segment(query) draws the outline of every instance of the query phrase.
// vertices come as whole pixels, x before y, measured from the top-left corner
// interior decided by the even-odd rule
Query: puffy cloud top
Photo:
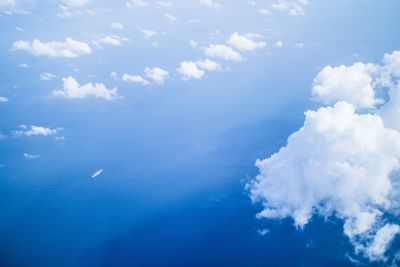
[[[36,38],[32,42],[19,40],[13,43],[13,50],[25,50],[35,56],[63,57],[66,58],[73,58],[83,54],[91,54],[91,49],[89,45],[83,42],[77,41],[71,38],[66,38],[64,42],[54,41],[46,42],[42,42]]]
[[[69,99],[82,99],[91,96],[102,98],[108,100],[112,100],[118,97],[117,89],[115,88],[111,89],[107,89],[105,85],[101,83],[94,83],[96,84],[88,83],[81,86],[75,79],[71,77],[66,77],[68,78],[63,78],[63,90],[57,90],[52,92],[53,96],[59,97],[63,97]]]
[[[304,126],[289,137],[287,145],[268,158],[255,163],[261,172],[249,186],[251,200],[263,203],[263,210],[257,215],[261,218],[277,219],[289,217],[293,219],[296,226],[302,228],[317,214],[327,217],[334,216],[344,221],[344,232],[355,247],[356,251],[362,253],[372,260],[381,260],[395,235],[400,232],[400,226],[386,216],[400,206],[399,196],[400,146],[400,87],[398,78],[399,51],[385,56],[382,65],[357,63],[351,66],[325,67],[314,80],[312,96],[324,104],[333,106],[322,107],[315,111],[310,110],[306,112]],[[389,99],[384,100],[376,96],[376,90],[385,88],[389,90]]]

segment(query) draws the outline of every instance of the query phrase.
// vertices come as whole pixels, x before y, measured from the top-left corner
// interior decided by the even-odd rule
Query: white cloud
[[[214,61],[207,59],[206,60],[193,62],[194,61],[184,61],[180,63],[180,67],[176,70],[182,75],[183,80],[196,79],[201,79],[205,75],[205,71],[216,71],[221,69],[221,65],[218,63]]]
[[[257,42],[251,39],[245,35],[241,35],[236,32],[231,35],[227,41],[227,45],[228,44],[240,50],[251,51],[261,48],[263,48],[266,46],[265,42]]]
[[[8,8],[13,7],[17,6],[16,5],[16,0],[0,0],[0,7]]]
[[[283,41],[276,41],[274,45],[274,46],[279,48],[283,47]]]
[[[118,46],[122,44],[122,42],[124,42],[128,41],[128,39],[123,37],[121,37],[117,35],[109,35],[99,39],[98,42],[104,44],[106,44],[114,46]]]
[[[189,42],[192,48],[196,48],[198,44],[196,41],[192,40],[189,41],[191,42]]]
[[[46,72],[41,74],[40,75],[40,79],[43,80],[51,80],[55,78],[56,77],[55,75],[51,73]]]
[[[400,227],[390,215],[398,215],[400,187],[399,181],[400,165],[400,124],[398,119],[400,114],[400,91],[398,67],[398,51],[384,57],[383,65],[356,63],[349,67],[343,66],[335,68],[327,67],[314,79],[314,86],[321,86],[328,89],[323,93],[319,93],[331,106],[321,108],[316,111],[307,111],[304,126],[289,137],[287,145],[267,159],[257,161],[256,165],[261,172],[254,181],[248,185],[252,200],[263,203],[263,209],[258,216],[271,219],[292,218],[296,226],[302,228],[317,214],[327,218],[333,216],[344,221],[343,231],[353,244],[357,252],[366,256],[371,260],[385,260],[384,255],[394,236],[400,232]],[[381,106],[360,114],[356,113],[357,107],[372,107],[383,102],[372,94],[377,90],[389,89],[389,99]]]
[[[373,79],[371,76],[372,73],[377,71],[376,65],[370,64],[356,63],[351,66],[346,66],[342,65],[338,67],[334,67],[328,66],[322,69],[322,70],[313,81],[312,95],[314,99],[323,103],[324,104],[331,104],[341,100],[347,101],[353,104],[358,108],[372,108],[384,101],[376,97],[373,86]]]
[[[198,61],[196,62],[197,66],[201,68],[202,69],[209,71],[216,71],[221,70],[221,65],[218,63],[212,60],[207,59],[203,61]]]
[[[390,224],[386,224],[381,228],[379,229],[374,237],[372,242],[370,246],[368,247],[366,252],[368,256],[372,259],[377,259],[379,260],[386,251],[392,240],[393,240],[394,236],[400,232],[400,228],[398,225]]]
[[[400,167],[400,132],[384,127],[382,120],[379,116],[370,114],[362,115],[356,114],[352,105],[345,102],[339,102],[333,107],[321,108],[317,111],[307,111],[304,126],[298,131],[289,137],[287,146],[269,158],[255,163],[260,170],[260,174],[251,187],[251,196],[254,201],[258,200],[263,203],[264,209],[258,216],[268,218],[279,218],[292,217],[297,227],[304,227],[311,219],[315,212],[324,216],[335,216],[344,220],[344,232],[356,246],[363,246],[367,238],[374,233],[377,228],[384,209],[390,206],[390,195],[392,188],[390,175]]]
[[[123,24],[115,22],[114,22],[110,24],[110,27],[114,29],[123,30],[124,28]]]
[[[131,0],[127,2],[126,1],[126,6],[127,8],[144,7],[149,6],[149,2],[142,0]]]
[[[22,126],[18,126],[22,129],[20,130],[14,131],[14,135],[18,137],[21,136],[47,136],[56,135],[60,129],[52,129],[47,127],[32,125],[28,126],[24,125],[20,125]]]
[[[111,77],[115,80],[119,79],[118,78],[118,76],[117,72],[113,71],[110,73],[110,77]]]
[[[55,41],[45,42],[41,42],[40,40],[34,39],[32,42],[20,40],[13,43],[13,50],[25,50],[34,55],[35,56],[64,57],[65,58],[73,58],[83,54],[91,54],[91,49],[89,45],[83,42],[77,41],[70,38],[66,38],[64,42]]]
[[[145,72],[148,78],[152,79],[155,82],[160,85],[164,84],[165,80],[168,79],[169,75],[168,71],[162,69],[157,67],[153,67],[155,68],[147,68],[146,67]]]
[[[172,2],[170,1],[159,1],[158,0],[157,5],[164,8],[171,8],[172,6]]]
[[[28,159],[36,159],[40,157],[39,155],[28,153],[24,153],[23,156]]]
[[[208,47],[204,48],[205,55],[209,57],[217,58],[221,58],[226,60],[241,61],[245,59],[237,52],[229,46],[225,45],[216,45],[210,44]]]
[[[271,14],[271,12],[267,9],[263,8],[265,9],[259,9],[258,12],[262,15],[266,16]]]
[[[177,17],[174,16],[170,14],[166,13],[165,15],[164,13],[164,17],[171,23],[173,23],[177,21],[178,20]]]
[[[4,103],[9,101],[10,100],[6,97],[4,97],[0,96],[0,103]]]
[[[91,96],[101,98],[108,100],[112,100],[118,98],[117,88],[107,89],[105,85],[101,83],[94,83],[96,84],[88,83],[83,85],[79,85],[79,83],[72,77],[67,78],[63,78],[63,90],[57,90],[52,92],[52,95],[56,97],[63,97],[69,99],[82,99]]]
[[[304,43],[295,43],[295,47],[298,48],[304,48],[305,44],[304,46]]]
[[[91,176],[91,178],[95,178],[103,173],[103,169],[102,169],[95,171]]]
[[[81,7],[86,5],[90,3],[90,0],[64,0],[62,1],[66,6],[73,7]]]
[[[216,8],[220,8],[221,6],[221,4],[216,2],[214,1],[216,0],[200,0],[200,3],[203,5]]]
[[[28,68],[29,66],[29,65],[25,63],[22,63],[18,65],[18,67],[23,68]]]
[[[307,0],[298,0],[297,2],[287,1],[280,0],[280,1],[271,5],[271,8],[275,10],[282,11],[286,11],[288,15],[293,16],[297,16],[306,14],[304,8],[309,4]]]
[[[196,63],[194,62],[189,61],[184,61],[180,63],[180,66],[177,70],[182,76],[184,80],[192,79],[192,78],[196,79],[200,79],[204,76],[205,72],[204,70],[199,69]]]
[[[142,30],[142,34],[143,34],[145,39],[150,39],[148,38],[154,37],[158,35],[158,32],[151,30],[144,29]]]
[[[125,73],[122,78],[123,81],[137,83],[141,83],[139,84],[145,85],[149,84],[149,81],[148,81],[141,76],[139,75],[130,75]]]

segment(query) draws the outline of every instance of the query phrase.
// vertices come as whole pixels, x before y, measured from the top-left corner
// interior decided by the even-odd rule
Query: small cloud
[[[205,55],[209,57],[218,58],[223,58],[221,59],[236,61],[241,61],[245,59],[237,52],[229,46],[225,45],[216,45],[210,44],[208,47],[204,48]]]
[[[69,7],[81,7],[86,5],[90,3],[90,0],[62,0],[63,4]]]
[[[194,79],[200,79],[205,75],[205,71],[216,71],[221,69],[221,68],[220,64],[214,61],[207,59],[208,60],[194,62],[190,61],[184,61],[180,63],[180,67],[176,70],[183,76],[181,77],[185,80]]]
[[[221,6],[221,4],[216,2],[214,1],[216,0],[200,0],[200,3],[203,5],[215,8],[220,8]]]
[[[106,100],[113,100],[119,97],[117,92],[117,88],[108,89],[104,84],[100,83],[94,83],[96,84],[89,83],[81,85],[72,77],[63,78],[63,90],[57,90],[52,92],[52,95],[56,97],[61,97],[69,99],[83,99],[91,96],[93,97],[102,98]]]
[[[253,40],[249,37],[247,36],[253,36],[255,35],[251,35],[245,36],[247,35],[241,35],[236,32],[229,37],[229,39],[225,42],[228,44],[240,50],[251,51],[261,48],[263,48],[266,46],[265,42],[259,41],[261,42],[257,42]]]
[[[20,68],[28,68],[29,66],[29,65],[25,63],[22,63],[17,66]]]
[[[124,25],[120,23],[114,22],[112,23],[111,23],[110,27],[114,29],[122,30],[124,29]]]
[[[284,44],[283,41],[276,41],[274,45],[275,47],[279,48],[283,47]]]
[[[6,97],[4,97],[0,96],[0,103],[5,103],[9,101],[10,100]]]
[[[56,129],[52,129],[48,127],[38,126],[34,125],[30,125],[29,127],[25,125],[21,125],[18,127],[22,130],[18,130],[14,131],[14,135],[17,137],[24,136],[29,136],[27,137],[34,136],[47,136],[56,135],[61,128]]]
[[[139,75],[130,75],[125,73],[122,78],[123,81],[137,83],[144,85],[150,84],[149,83],[149,81],[148,81],[141,76]]]
[[[103,173],[103,169],[102,169],[95,171],[91,176],[91,178],[95,178]]]
[[[51,80],[55,78],[57,76],[51,73],[46,72],[41,74],[40,75],[40,79],[43,80],[47,80],[45,81],[50,80]]]
[[[270,231],[269,229],[258,229],[257,232],[259,235],[263,236],[267,235]]]
[[[131,0],[127,2],[126,3],[126,7],[130,9],[133,8],[142,8],[148,6],[149,6],[149,2],[142,0]]]
[[[24,50],[28,52],[37,57],[42,56],[56,57],[73,58],[77,57],[83,54],[91,54],[91,49],[89,45],[83,42],[77,41],[71,38],[66,38],[64,42],[54,41],[46,42],[42,42],[36,38],[32,42],[20,40],[13,43],[13,50]]]
[[[189,42],[192,48],[196,48],[198,44],[196,41],[192,40],[189,41],[191,42]]]
[[[173,23],[177,21],[178,20],[177,17],[174,16],[170,14],[166,13],[165,15],[164,13],[164,17],[171,23]]]
[[[164,8],[171,8],[172,6],[172,2],[170,1],[159,1],[158,0],[157,5]]]
[[[142,35],[143,34],[145,39],[148,39],[154,37],[158,35],[158,32],[151,30],[143,29],[142,31]]]
[[[147,67],[145,70],[145,72],[148,78],[149,78],[155,82],[160,85],[164,84],[165,80],[168,79],[169,75],[168,71],[162,69],[158,67],[151,68]]]
[[[28,159],[36,159],[40,157],[41,156],[29,153],[24,153],[23,156]]]
[[[272,13],[267,9],[259,9],[258,11],[261,15],[266,16],[270,15]]]
[[[122,37],[121,37],[117,35],[108,35],[98,40],[99,43],[106,44],[114,46],[118,46],[122,44],[122,42],[125,42],[129,40],[129,39]]]

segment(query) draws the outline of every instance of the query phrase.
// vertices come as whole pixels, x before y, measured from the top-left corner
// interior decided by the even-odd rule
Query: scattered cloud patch
[[[158,35],[158,32],[156,31],[144,29],[143,28],[142,33],[145,39],[148,39],[154,37]]]
[[[210,44],[208,47],[204,48],[204,52],[206,56],[213,58],[219,58],[227,60],[238,61],[240,61],[244,60],[244,59],[241,54],[240,54],[229,46],[225,45],[218,45]]]
[[[211,7],[216,8],[220,8],[221,6],[221,4],[216,2],[215,0],[200,0],[200,4],[202,4],[202,5]]]
[[[0,96],[0,103],[5,103],[9,101],[10,100],[6,97],[4,97]]]
[[[103,169],[102,169],[95,171],[91,176],[91,178],[95,178],[102,174],[103,173]]]
[[[266,43],[261,41],[257,42],[245,35],[241,35],[236,32],[231,35],[227,41],[227,45],[228,44],[240,50],[251,51],[261,48],[264,48],[266,45]]]
[[[57,77],[55,76],[57,75],[55,75],[51,73],[46,72],[41,74],[40,75],[40,79],[43,80],[47,80],[45,81],[51,80]]]
[[[145,70],[147,77],[154,81],[156,83],[160,85],[164,84],[164,83],[169,77],[169,72],[158,67],[151,68],[147,67]]]
[[[293,16],[297,16],[304,15],[305,13],[305,7],[310,3],[306,0],[300,0],[292,2],[293,1],[286,1],[280,0],[280,1],[271,5],[271,9],[277,10],[279,11],[283,11],[287,12],[288,15]]]
[[[165,15],[164,13],[164,17],[171,23],[174,23],[178,20],[177,17],[172,15],[168,13],[166,13]]]
[[[83,42],[77,41],[71,38],[66,38],[64,42],[54,41],[46,42],[42,42],[36,38],[32,42],[20,40],[13,43],[13,50],[24,50],[28,52],[37,57],[42,56],[56,57],[73,58],[77,57],[84,54],[91,54],[91,49],[89,45]]]
[[[140,8],[149,6],[149,2],[142,0],[131,0],[127,2],[126,3],[126,7],[129,8]]]
[[[36,159],[40,157],[39,155],[35,154],[28,153],[24,153],[23,156],[28,159]]]
[[[90,3],[90,0],[62,0],[62,3],[67,6],[72,7],[82,7]]]
[[[114,29],[123,30],[125,29],[123,24],[115,22],[114,22],[110,24],[110,27]]]
[[[221,65],[218,63],[214,61],[207,59],[206,60],[193,62],[194,61],[184,61],[180,63],[180,67],[176,70],[182,75],[183,80],[196,79],[201,79],[205,75],[205,71],[214,71],[221,70]]]
[[[14,135],[18,137],[21,136],[29,136],[27,137],[34,136],[47,136],[56,135],[61,128],[53,129],[47,127],[32,125],[28,126],[24,125],[21,125],[19,126],[20,130],[18,130],[14,131]]]
[[[119,97],[116,88],[110,89],[106,88],[105,84],[99,83],[94,83],[96,84],[89,83],[81,85],[72,77],[63,78],[63,89],[54,91],[53,90],[52,95],[56,97],[61,97],[69,99],[82,99],[90,97],[102,98],[106,100],[113,100]]]
[[[137,83],[144,85],[148,85],[149,83],[149,81],[148,81],[141,76],[139,75],[130,75],[125,73],[124,75],[123,73],[122,79],[123,81]]]
[[[122,42],[126,42],[130,40],[129,39],[122,37],[121,37],[117,35],[110,35],[103,37],[98,40],[98,43],[111,45],[114,46],[118,46],[122,44]]]

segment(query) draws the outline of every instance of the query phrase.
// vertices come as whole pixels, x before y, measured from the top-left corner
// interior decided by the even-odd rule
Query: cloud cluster
[[[63,90],[56,90],[52,92],[52,95],[56,97],[61,97],[69,99],[81,99],[92,96],[93,97],[102,98],[106,100],[112,100],[118,98],[117,88],[109,89],[102,83],[94,83],[96,84],[89,83],[81,85],[72,77],[63,78]]]
[[[218,45],[211,44],[203,50],[206,56],[213,58],[220,58],[225,60],[240,61],[244,60],[244,58],[236,51],[229,46],[225,45],[217,44]]]
[[[86,5],[90,3],[90,0],[63,0],[62,3],[67,6],[72,7],[81,7]]]
[[[315,78],[313,88],[313,97],[327,106],[322,107],[315,111],[306,111],[304,126],[289,137],[287,145],[267,159],[257,161],[256,165],[261,173],[248,186],[252,200],[263,204],[263,210],[257,215],[261,218],[277,219],[291,217],[297,227],[302,228],[317,214],[326,217],[334,216],[344,221],[344,232],[355,247],[356,252],[361,253],[372,260],[382,260],[387,249],[395,235],[400,232],[400,228],[396,221],[385,215],[393,212],[400,204],[399,197],[394,197],[400,193],[399,183],[400,159],[400,124],[398,119],[400,112],[400,93],[399,80],[400,53],[396,52],[385,56],[382,65],[357,63],[351,66],[325,67]],[[389,99],[384,99],[377,96],[380,90],[389,90]]]
[[[221,65],[218,63],[212,60],[206,59],[207,60],[194,62],[192,61],[184,61],[180,63],[180,67],[176,70],[183,76],[181,77],[185,80],[194,79],[201,79],[205,75],[206,71],[216,71],[221,69]]]
[[[19,126],[20,130],[18,130],[14,131],[14,135],[18,137],[21,136],[29,136],[27,137],[34,136],[47,136],[56,135],[60,129],[61,128],[56,129],[52,129],[47,127],[32,125],[28,126],[24,125],[21,125]]]
[[[261,41],[257,42],[253,40],[248,36],[244,35],[241,35],[236,32],[231,35],[227,41],[227,45],[228,44],[240,50],[251,51],[261,48],[264,48],[266,45],[266,43]]]
[[[256,41],[252,39],[261,37],[260,35],[252,33],[244,34],[242,35],[236,32],[232,33],[224,44],[211,44],[207,47],[203,49],[206,56],[213,58],[218,58],[226,60],[237,61],[243,61],[245,58],[238,52],[235,49],[243,51],[253,51],[257,49],[264,48],[266,45],[266,43],[261,41]]]
[[[169,72],[161,68],[157,67],[151,68],[147,67],[145,70],[147,77],[154,81],[156,83],[160,85],[164,84],[164,83],[169,77]]]
[[[281,0],[276,3],[272,4],[271,7],[272,9],[280,11],[286,11],[288,15],[293,16],[298,16],[306,14],[304,8],[309,4],[308,0],[304,0],[292,1],[294,2]]]
[[[91,53],[91,49],[89,45],[83,42],[77,41],[71,38],[66,37],[64,42],[57,41],[43,42],[35,38],[32,42],[20,40],[13,43],[13,50],[23,50],[27,51],[33,55],[38,57],[41,56],[57,57],[72,58],[78,57],[79,55]]]

